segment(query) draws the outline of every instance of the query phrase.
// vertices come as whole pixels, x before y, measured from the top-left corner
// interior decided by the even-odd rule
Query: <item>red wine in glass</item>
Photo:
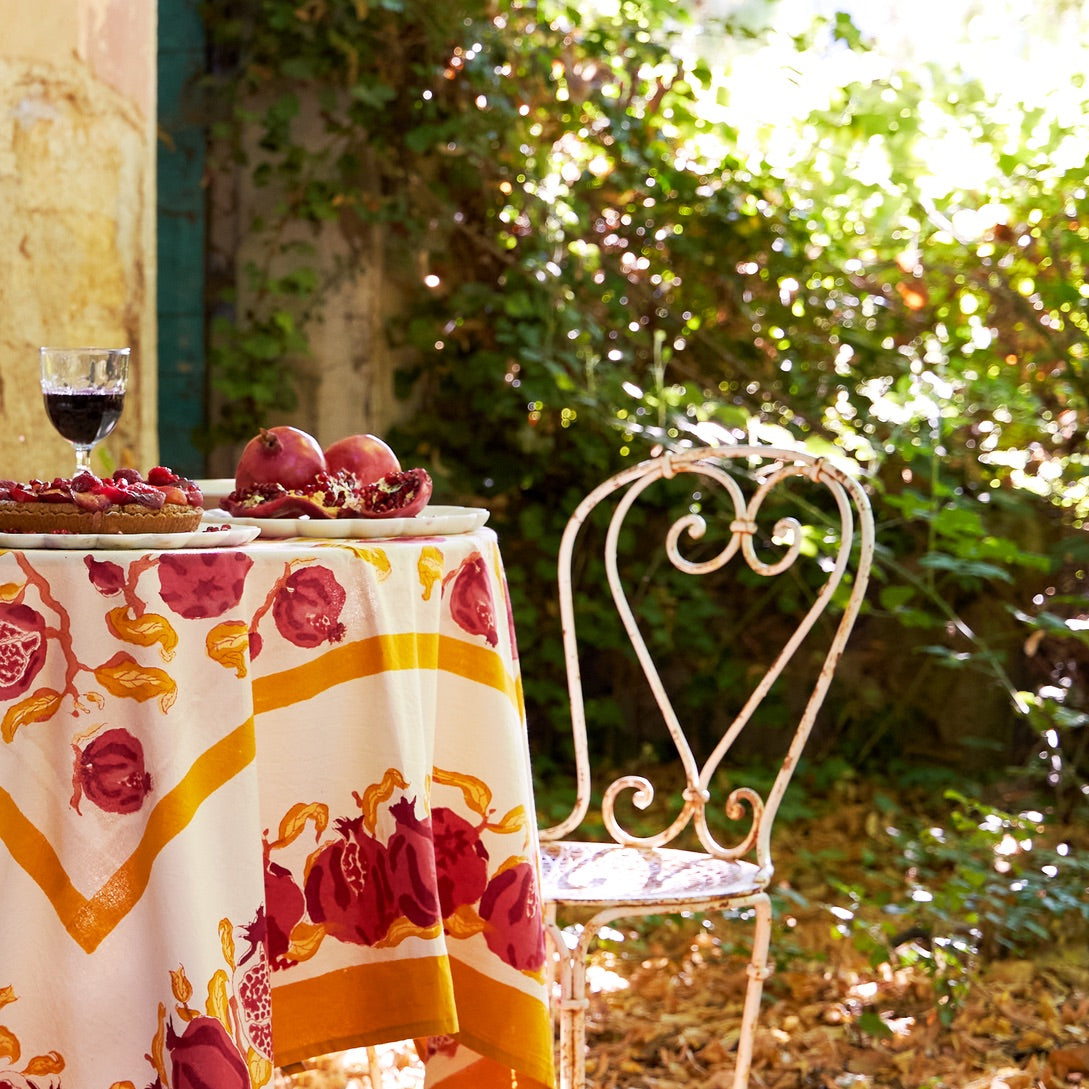
[[[120,417],[124,402],[124,392],[85,389],[84,390],[48,391],[44,393],[45,406],[52,425],[65,439],[76,445],[91,447],[111,433]]]
[[[76,470],[89,469],[91,450],[114,429],[122,412],[126,389],[130,349],[76,348],[72,349],[43,347],[40,352],[41,387],[47,414],[53,427],[75,448]]]

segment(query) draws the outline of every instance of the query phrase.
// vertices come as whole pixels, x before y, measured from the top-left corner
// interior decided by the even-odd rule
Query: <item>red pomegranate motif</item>
[[[143,749],[140,741],[123,728],[112,728],[96,736],[77,756],[74,772],[75,794],[72,805],[79,812],[79,799],[82,794],[105,812],[124,814],[138,811],[152,788],[151,776],[145,769]]]
[[[158,563],[158,572],[162,599],[172,611],[186,619],[202,619],[220,616],[238,604],[241,599],[247,575],[253,564],[252,558],[241,551],[204,551],[197,553],[175,553],[161,556]]]
[[[314,648],[324,642],[337,643],[344,638],[345,627],[339,620],[346,598],[346,593],[330,569],[320,565],[315,565],[292,571],[277,594],[272,609],[277,630],[288,640],[299,647]]]
[[[490,882],[481,900],[479,911],[481,917],[490,924],[485,931],[485,939],[490,949],[505,962],[520,971],[536,971],[544,964],[545,953],[535,872],[527,862],[521,862],[497,874]]]
[[[20,696],[27,690],[44,664],[47,646],[44,618],[30,607],[22,604],[0,603],[0,699],[7,700]]]
[[[302,891],[295,882],[290,870],[270,860],[266,860],[265,868],[266,938],[269,959],[273,969],[289,967],[293,962],[286,955],[290,948],[290,933],[305,913],[305,902]]]
[[[213,1086],[217,1089],[252,1089],[247,1063],[217,1017],[199,1016],[189,1021],[180,1037],[175,1031],[172,1023],[168,1022],[166,1043],[172,1062],[171,1089],[206,1089]]]
[[[434,886],[435,856],[430,818],[418,819],[415,814],[415,799],[402,798],[389,809],[396,822],[396,830],[389,840],[388,853],[391,883],[400,913],[417,926],[428,927],[441,919],[439,903]]]
[[[437,807],[432,814],[432,826],[441,915],[445,920],[463,905],[475,904],[481,897],[487,884],[487,863],[489,856],[476,828],[458,814],[446,807]]]
[[[454,574],[450,594],[451,615],[458,626],[471,635],[483,636],[489,646],[495,647],[498,642],[493,595],[485,561],[479,552],[475,552],[462,562]]]
[[[125,583],[125,569],[120,565],[111,561],[100,561],[89,555],[83,558],[87,568],[90,582],[102,596],[111,596],[121,592]]]
[[[311,860],[307,870],[304,888],[307,909],[311,921],[324,925],[327,933],[338,940],[364,945],[371,945],[383,938],[399,913],[391,886],[386,848],[365,831],[361,817],[338,819],[336,823],[340,838],[327,845]]]
[[[234,976],[234,987],[244,1035],[256,1052],[271,1060],[273,1053],[270,973],[266,945],[267,930],[264,909],[259,907],[254,922],[242,930],[250,948],[240,957]]]

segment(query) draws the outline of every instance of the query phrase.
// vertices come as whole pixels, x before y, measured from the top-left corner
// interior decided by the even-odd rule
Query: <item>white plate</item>
[[[235,488],[235,478],[218,478],[198,479],[194,481],[201,490],[204,500],[203,504],[206,509],[214,509],[218,508],[220,500],[230,494]]]
[[[21,550],[49,549],[55,550],[169,550],[188,548],[236,547],[250,542],[259,535],[259,529],[244,525],[233,525],[227,530],[216,530],[205,527],[190,532],[155,534],[4,533],[0,535],[0,549]]]
[[[226,521],[232,524],[257,527],[262,537],[273,538],[303,537],[333,539],[371,539],[459,534],[473,531],[487,522],[490,512],[484,508],[428,505],[419,515],[406,518],[370,518],[321,519],[299,518],[265,519],[234,516],[222,510],[205,510],[204,521]]]

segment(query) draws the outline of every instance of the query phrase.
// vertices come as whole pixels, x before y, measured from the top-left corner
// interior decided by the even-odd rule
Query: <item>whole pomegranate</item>
[[[242,490],[260,484],[279,484],[288,490],[303,488],[319,473],[326,469],[325,457],[320,445],[314,437],[298,428],[284,425],[261,429],[260,433],[249,441],[243,450],[236,468],[235,483],[237,489]]]
[[[361,484],[368,484],[378,480],[391,472],[400,471],[400,463],[392,448],[381,439],[371,434],[355,434],[341,439],[326,448],[324,455],[329,470],[332,474],[342,469],[352,472]]]

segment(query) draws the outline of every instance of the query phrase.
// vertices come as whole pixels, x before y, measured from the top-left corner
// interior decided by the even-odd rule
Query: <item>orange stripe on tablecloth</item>
[[[456,959],[451,957],[451,971],[458,1004],[460,1027],[457,1039],[468,1047],[503,1067],[515,1069],[519,1073],[518,1086],[552,1086],[555,1082],[550,1014],[544,1002],[522,991],[509,987]]]
[[[275,985],[272,992],[272,1010],[274,1049],[276,1065],[285,1065],[348,1048],[433,1034],[451,1034],[458,1030],[448,962],[442,957],[425,957],[359,965],[335,971],[316,978]]]
[[[552,1089],[554,1081],[543,1083],[520,1074],[512,1075],[511,1069],[486,1058],[482,1058],[469,1065],[445,1077],[439,1076],[437,1080],[433,1080],[429,1073],[428,1082],[430,1089],[511,1089],[515,1086],[519,1089]]]
[[[511,701],[520,706],[521,690],[518,681],[509,674],[502,659],[494,650],[435,633],[400,633],[371,636],[365,639],[341,644],[292,668],[257,678],[253,681],[255,714],[264,713],[305,701],[338,684],[388,671],[417,669],[440,670],[461,676],[506,694]]]
[[[184,778],[157,802],[149,814],[142,836],[134,852],[90,900],[78,893],[48,839],[24,816],[8,793],[0,790],[0,839],[45,894],[71,937],[90,954],[140,900],[147,886],[154,861],[163,848],[186,827],[205,800],[252,761],[256,752],[252,717],[197,757]]]

